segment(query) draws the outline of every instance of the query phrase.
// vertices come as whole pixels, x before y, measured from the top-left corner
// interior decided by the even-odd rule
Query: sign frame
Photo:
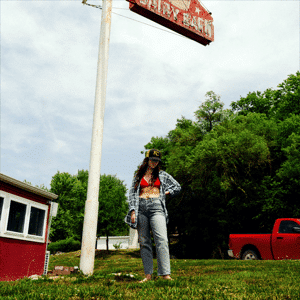
[[[214,30],[213,19],[210,12],[207,11],[201,4],[199,0],[127,0],[129,3],[129,9],[134,12],[143,16],[159,24],[176,32],[201,44],[205,46],[214,40]]]

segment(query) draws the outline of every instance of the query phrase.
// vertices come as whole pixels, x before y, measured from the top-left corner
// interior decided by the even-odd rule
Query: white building
[[[130,235],[128,236],[110,236],[108,239],[109,246],[109,250],[115,250],[114,244],[115,245],[119,245],[120,243],[120,249],[139,249],[138,236],[137,230],[130,228]],[[106,242],[106,237],[102,236],[104,237],[97,238],[97,242],[96,247],[97,250],[105,250],[107,249]]]

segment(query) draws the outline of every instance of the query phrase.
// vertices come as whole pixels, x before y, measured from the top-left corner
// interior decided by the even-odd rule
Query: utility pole
[[[89,173],[87,197],[85,205],[85,211],[83,228],[81,252],[80,265],[81,272],[86,275],[92,275],[94,270],[96,236],[97,232],[98,211],[99,201],[98,203],[100,178],[101,161],[103,134],[104,118],[106,90],[108,63],[109,46],[111,22],[112,0],[103,0],[101,25],[100,34],[96,88],[94,107],[92,137],[90,157]],[[83,0],[83,4],[86,4],[86,0]]]

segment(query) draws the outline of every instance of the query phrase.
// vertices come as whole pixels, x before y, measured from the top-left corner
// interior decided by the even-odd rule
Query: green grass
[[[187,260],[171,259],[171,265],[173,281],[163,280],[154,273],[154,280],[139,285],[138,280],[143,278],[143,268],[141,259],[138,251],[131,251],[122,250],[108,252],[99,250],[96,255],[94,275],[89,277],[80,274],[67,276],[58,280],[53,280],[46,277],[38,280],[23,279],[13,282],[0,282],[0,299],[68,299],[73,300],[88,299],[203,299],[300,299],[300,261],[250,261],[228,260]],[[50,257],[49,270],[53,269],[55,265],[74,266],[79,266],[80,251],[53,256]],[[111,273],[121,273],[120,277]],[[153,265],[156,271],[156,259]],[[125,274],[133,274],[133,278]]]

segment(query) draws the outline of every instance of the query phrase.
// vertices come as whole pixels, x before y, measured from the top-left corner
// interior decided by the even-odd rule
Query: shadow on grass
[[[139,249],[135,249],[133,250],[96,250],[95,255],[96,258],[104,258],[102,259],[112,258],[115,256],[120,256],[120,255],[130,258],[128,257],[135,258],[141,258]]]

